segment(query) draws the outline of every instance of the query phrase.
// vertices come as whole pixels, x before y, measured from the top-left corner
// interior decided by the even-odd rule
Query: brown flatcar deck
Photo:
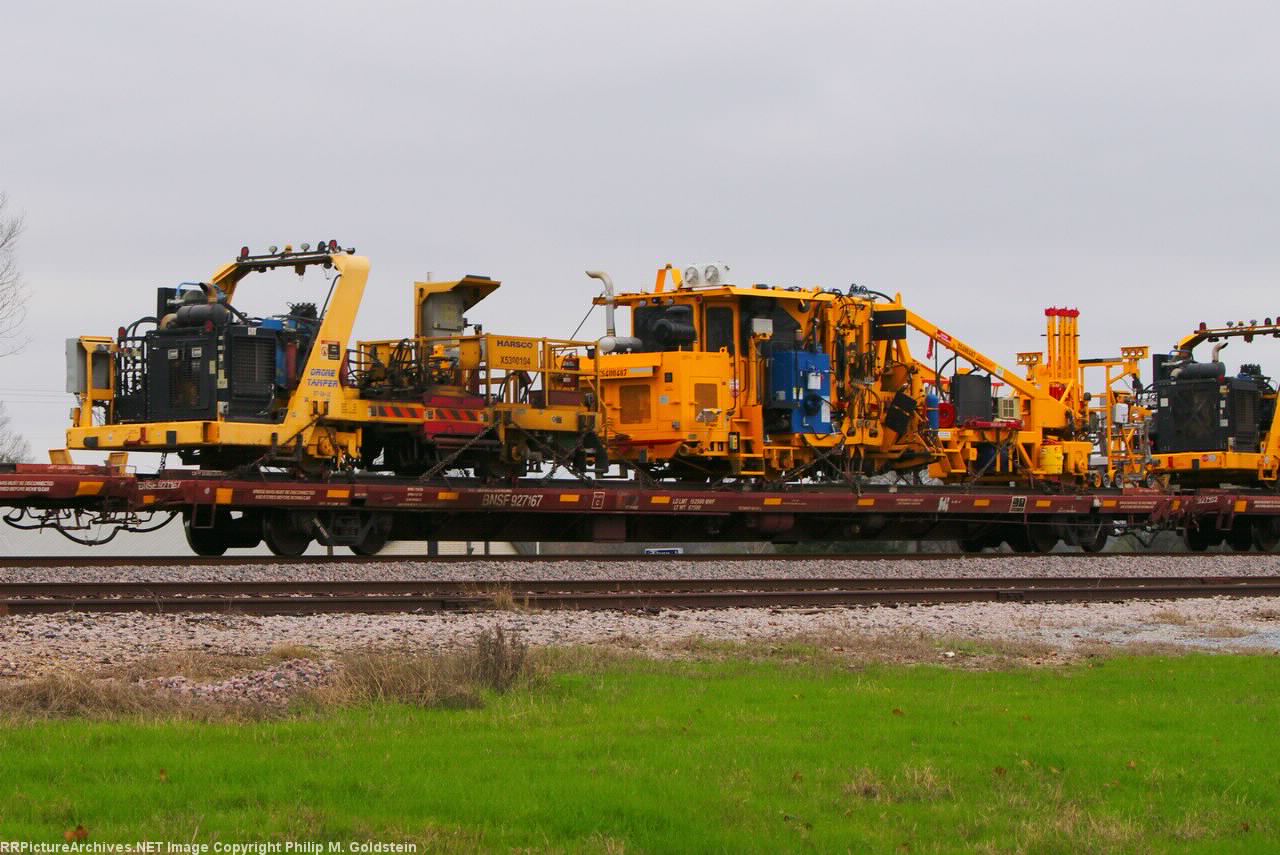
[[[52,527],[63,514],[97,515],[98,522],[122,521],[125,528],[141,517],[175,512],[200,523],[223,511],[241,513],[314,512],[324,519],[378,515],[391,521],[393,539],[425,540],[454,539],[596,541],[761,541],[974,538],[974,533],[999,528],[1052,529],[1070,543],[1071,531],[1188,529],[1225,534],[1244,525],[1280,527],[1280,494],[1256,491],[1210,491],[1167,493],[1149,489],[1103,490],[1078,493],[1051,493],[1022,489],[887,486],[849,487],[798,484],[779,491],[644,486],[634,481],[520,481],[508,486],[367,476],[304,481],[267,476],[249,480],[193,470],[173,470],[157,475],[140,475],[104,466],[20,464],[0,470],[0,504],[25,512],[27,521],[45,519]]]

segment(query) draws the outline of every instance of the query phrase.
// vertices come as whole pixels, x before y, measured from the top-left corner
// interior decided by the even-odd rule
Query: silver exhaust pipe
[[[605,297],[606,335],[597,342],[600,353],[621,352],[639,350],[642,345],[639,339],[632,337],[619,337],[616,332],[615,315],[616,301],[614,287],[611,277],[605,271],[586,271],[586,275],[601,282],[603,287]]]

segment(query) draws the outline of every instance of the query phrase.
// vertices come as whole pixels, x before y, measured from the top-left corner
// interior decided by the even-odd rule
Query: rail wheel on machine
[[[216,527],[196,528],[192,526],[192,519],[189,515],[184,518],[184,532],[189,546],[196,555],[208,557],[215,557],[224,555],[228,547],[220,533]]]
[[[303,554],[312,541],[312,537],[304,521],[298,519],[297,515],[287,510],[277,510],[266,514],[263,520],[263,539],[270,551],[277,556],[286,557],[297,557]]]

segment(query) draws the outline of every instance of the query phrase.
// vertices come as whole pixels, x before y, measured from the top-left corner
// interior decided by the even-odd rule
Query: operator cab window
[[[705,347],[707,352],[716,353],[724,349],[732,356],[735,352],[734,312],[732,307],[724,306],[707,307],[706,314]]]

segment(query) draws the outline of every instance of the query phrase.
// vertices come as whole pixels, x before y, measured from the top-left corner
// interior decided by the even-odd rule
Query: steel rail
[[[1053,576],[885,578],[854,577],[788,578],[562,579],[458,580],[334,580],[206,581],[0,582],[0,599],[33,598],[186,597],[333,596],[393,596],[397,595],[448,596],[502,592],[525,593],[677,592],[742,591],[895,590],[913,586],[925,588],[1030,588],[1071,586],[1097,589],[1136,588],[1154,585],[1202,590],[1205,586],[1241,584],[1257,587],[1280,586],[1280,576],[1150,576],[1057,577]]]
[[[36,614],[62,611],[115,612],[129,611],[282,614],[476,611],[495,608],[659,610],[669,608],[808,607],[932,604],[967,602],[1055,602],[1143,600],[1225,596],[1234,597],[1280,596],[1280,576],[1244,576],[1240,577],[1162,577],[875,579],[580,580],[485,582],[238,582],[21,583],[0,586],[0,614]]]
[[[253,555],[213,557],[189,556],[69,556],[0,557],[0,569],[58,568],[71,566],[89,568],[136,567],[160,567],[311,566],[319,564],[448,564],[471,563],[499,564],[575,562],[606,563],[640,562],[651,563],[683,562],[694,563],[739,561],[744,562],[798,562],[803,561],[850,562],[901,561],[930,562],[952,560],[974,561],[1021,560],[1043,557],[1081,561],[1107,561],[1138,557],[1179,559],[1186,561],[1235,556],[1261,558],[1266,554],[1223,552],[1143,552],[1100,553],[1071,552],[1055,553],[890,553],[707,553],[672,555],[612,554],[466,555],[386,555],[360,556],[352,554],[328,556],[279,557],[270,555]]]

